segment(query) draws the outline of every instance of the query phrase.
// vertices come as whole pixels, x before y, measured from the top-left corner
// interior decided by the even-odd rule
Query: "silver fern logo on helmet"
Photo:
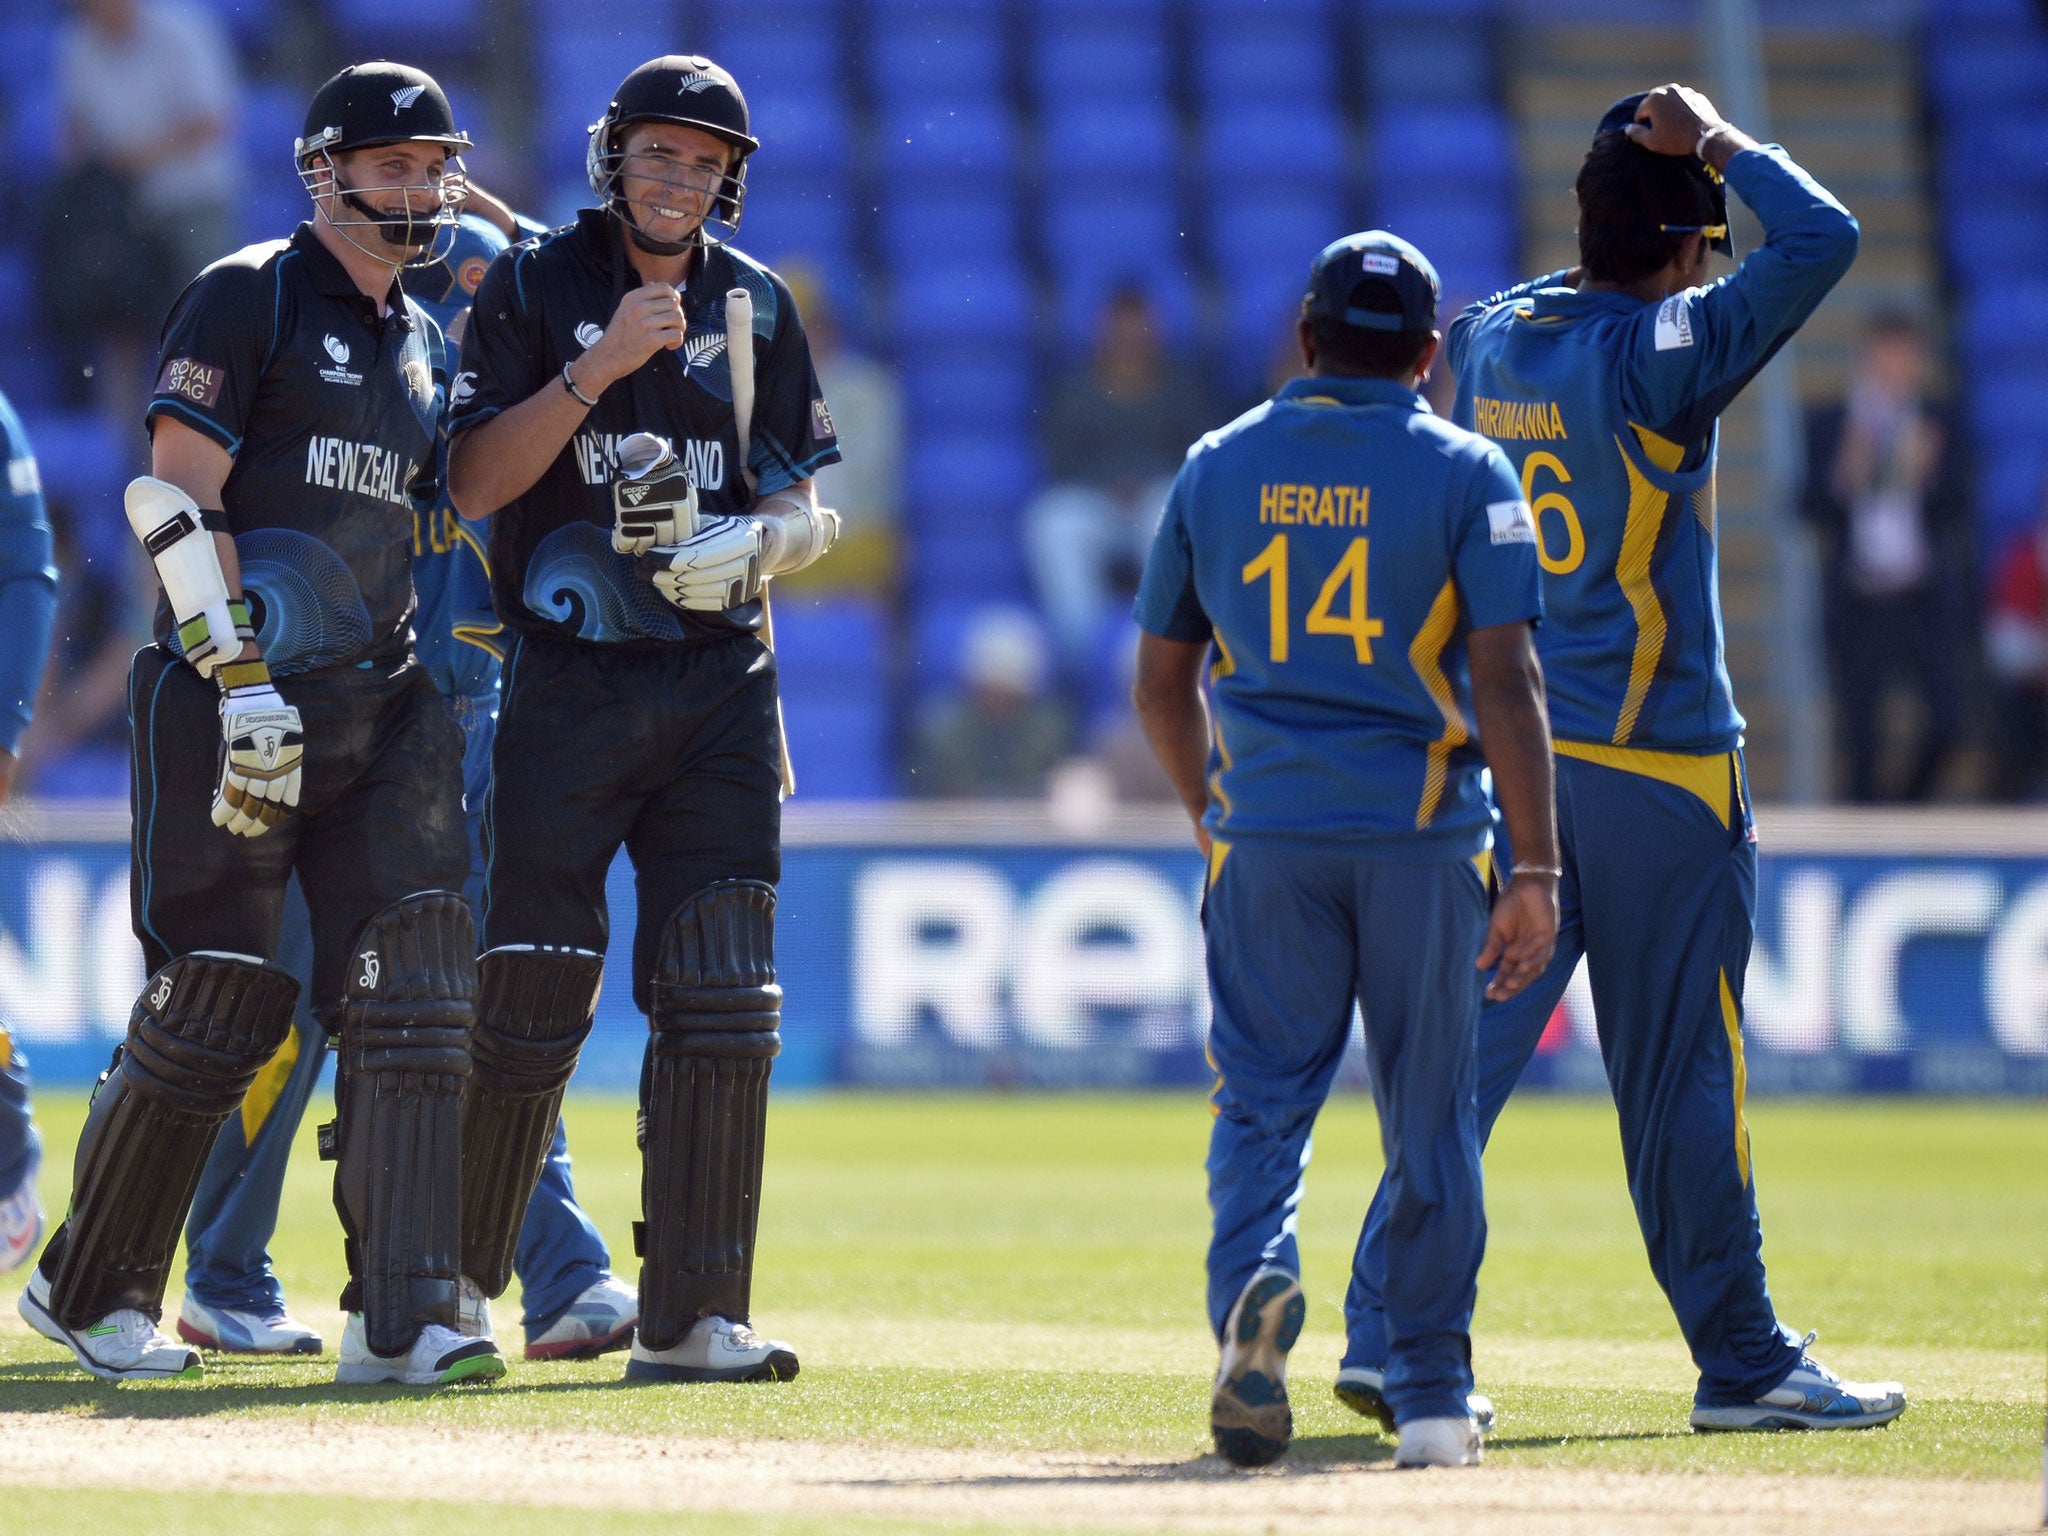
[[[693,73],[682,76],[678,83],[678,95],[689,93],[700,93],[708,89],[719,87],[722,83],[716,76],[700,73]]]
[[[394,104],[394,116],[413,105],[424,92],[426,88],[422,83],[400,88],[389,93]]]

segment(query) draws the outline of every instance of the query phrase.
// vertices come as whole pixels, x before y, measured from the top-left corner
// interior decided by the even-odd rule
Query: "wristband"
[[[1706,127],[1696,142],[1693,155],[1705,164],[1706,160],[1706,145],[1711,138],[1728,126],[1724,121]]]
[[[595,398],[585,396],[578,388],[571,373],[571,363],[565,362],[560,375],[562,383],[573,398],[587,409],[594,408],[598,402]]]
[[[1561,866],[1540,865],[1529,862],[1517,862],[1510,869],[1510,879],[1523,875],[1542,876],[1554,879],[1561,879],[1563,872]]]
[[[265,660],[258,658],[250,661],[229,663],[216,670],[216,680],[224,694],[255,686],[270,686],[272,679]]]

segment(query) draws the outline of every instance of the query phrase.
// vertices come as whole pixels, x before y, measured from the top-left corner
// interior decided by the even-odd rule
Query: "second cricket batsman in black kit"
[[[489,1298],[506,1288],[518,1228],[593,1010],[608,929],[605,876],[623,844],[637,874],[633,996],[652,1026],[640,1087],[643,1190],[641,1312],[628,1378],[677,1381],[786,1380],[797,1374],[796,1352],[748,1327],[769,1067],[781,1044],[772,939],[785,759],[773,652],[763,638],[763,580],[818,559],[837,535],[837,515],[816,505],[811,476],[840,455],[800,322],[783,281],[718,238],[739,224],[746,158],[757,148],[739,86],[709,59],[672,55],[647,62],[624,80],[590,135],[588,175],[602,206],[497,258],[479,288],[451,401],[450,493],[465,518],[496,514],[491,547],[496,610],[517,636],[508,655],[486,820],[485,952],[480,962],[477,1073],[465,1126],[465,1282]]]
[[[314,213],[290,239],[249,246],[205,269],[167,319],[149,419],[153,472],[127,487],[126,510],[163,583],[155,644],[137,653],[129,683],[133,744],[133,910],[150,977],[80,1135],[71,1208],[19,1302],[24,1317],[96,1375],[117,1379],[198,1374],[199,1354],[157,1330],[167,1273],[214,1134],[287,1035],[299,984],[273,962],[288,879],[297,872],[313,919],[313,1014],[339,1041],[338,1117],[322,1139],[333,1158],[349,1273],[338,1381],[434,1385],[503,1374],[494,1344],[458,1334],[460,1128],[476,990],[474,926],[459,892],[468,867],[458,731],[411,651],[413,498],[436,493],[437,423],[447,389],[440,330],[401,290],[397,272],[451,228],[464,189],[457,152],[468,147],[438,84],[419,70],[384,62],[345,69],[317,92],[294,152]]]

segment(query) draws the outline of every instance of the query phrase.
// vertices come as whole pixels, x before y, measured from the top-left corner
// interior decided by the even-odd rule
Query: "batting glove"
[[[220,705],[223,742],[221,776],[212,807],[212,821],[237,836],[256,837],[282,823],[299,802],[302,775],[303,741],[300,711],[284,702],[267,678],[262,682],[224,689]]]
[[[703,520],[697,534],[673,546],[656,546],[641,558],[662,598],[681,610],[709,612],[742,606],[758,597],[761,590],[764,534],[760,523],[750,516],[717,515]]]
[[[696,490],[667,439],[650,433],[633,433],[619,442],[613,456],[618,474],[612,485],[615,521],[611,544],[620,554],[639,555],[660,546],[680,545],[695,534],[698,513]]]

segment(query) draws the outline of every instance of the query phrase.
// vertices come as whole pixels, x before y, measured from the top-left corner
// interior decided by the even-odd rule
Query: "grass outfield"
[[[20,1275],[0,1279],[0,1411],[9,1426],[178,1420],[215,1437],[231,1422],[260,1439],[302,1429],[310,1447],[342,1432],[664,1437],[692,1445],[740,1440],[1024,1453],[1191,1459],[1207,1451],[1206,1392],[1214,1355],[1201,1321],[1205,1104],[1192,1095],[1107,1098],[785,1096],[772,1116],[755,1319],[801,1349],[804,1373],[787,1388],[616,1388],[622,1357],[574,1365],[514,1365],[503,1387],[430,1396],[332,1386],[340,1250],[324,1166],[314,1159],[309,1125],[292,1170],[275,1256],[300,1315],[329,1327],[329,1357],[308,1362],[210,1363],[207,1382],[114,1388],[85,1380],[13,1314]],[[1912,1406],[1892,1429],[1860,1434],[1700,1437],[1685,1430],[1693,1374],[1643,1258],[1623,1185],[1611,1110],[1599,1102],[1528,1099],[1505,1116],[1487,1161],[1491,1237],[1475,1331],[1475,1367],[1501,1412],[1488,1466],[1662,1473],[1761,1472],[1893,1480],[2034,1479],[2041,1465],[2048,1243],[2048,1118],[2036,1104],[1758,1103],[1750,1113],[1774,1299],[1786,1320],[1823,1331],[1815,1352],[1846,1375],[1902,1378]],[[1300,1226],[1311,1321],[1291,1367],[1298,1467],[1377,1464],[1391,1449],[1330,1398],[1351,1243],[1378,1164],[1370,1104],[1345,1098],[1323,1117]],[[568,1111],[579,1193],[609,1238],[624,1250],[639,1179],[626,1100],[576,1097]],[[325,1527],[283,1497],[220,1493],[186,1507],[207,1532]],[[138,1525],[131,1492],[38,1491],[18,1471],[0,1502],[29,1512],[52,1507],[105,1526]],[[454,1504],[385,1503],[376,1517],[388,1530],[483,1530]],[[56,1164],[67,1163],[84,1100],[47,1094],[38,1105]],[[786,1519],[771,1510],[719,1529],[780,1532]],[[45,1199],[62,1206],[61,1166],[45,1170]],[[48,1487],[98,1481],[51,1465]],[[499,1332],[517,1338],[510,1301],[499,1303]],[[875,1528],[926,1529],[907,1514]]]

